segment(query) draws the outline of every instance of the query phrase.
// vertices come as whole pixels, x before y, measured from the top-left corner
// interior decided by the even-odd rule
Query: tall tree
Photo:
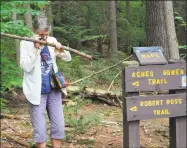
[[[30,11],[28,10],[31,10],[30,4],[29,3],[25,3],[24,6],[24,7],[27,11],[24,13],[24,21],[26,26],[31,30],[33,29],[32,22],[32,14],[28,12]]]
[[[15,39],[15,43],[16,53],[17,64],[19,65],[20,61],[20,52],[19,47],[20,41],[17,39]],[[12,20],[15,24],[16,26],[17,22],[17,15],[15,11],[13,11],[12,14]],[[14,4],[13,6],[15,6]]]
[[[130,8],[130,1],[128,0],[126,0],[126,18],[129,23],[131,23],[131,19]],[[128,49],[130,46],[132,41],[131,40],[132,36],[130,31],[129,33],[126,37],[126,44],[125,49]]]
[[[146,45],[149,46],[162,46],[164,51],[164,54],[167,59],[169,59],[169,51],[167,41],[166,30],[164,14],[164,1],[146,1],[146,19],[147,17],[146,24]]]
[[[164,55],[165,55],[167,59],[179,59],[179,53],[177,39],[176,34],[174,21],[173,6],[173,2],[171,1],[147,1],[146,10],[147,16],[146,27],[146,31],[147,45],[150,46],[162,46],[164,50]]]
[[[49,4],[46,8],[47,8],[47,13],[46,11],[48,19],[51,25],[51,28],[50,35],[53,36],[53,17],[52,6],[51,5],[53,4]]]
[[[130,1],[128,0],[126,0],[126,16],[128,21],[131,22],[131,19],[130,14],[131,16],[130,11]]]
[[[174,21],[173,6],[173,2],[171,1],[164,1],[164,13],[166,29],[166,34],[168,43],[169,53],[170,59],[177,59],[181,58],[179,56],[178,44],[176,34],[175,26]]]
[[[99,9],[100,16],[99,20],[98,24],[99,23],[98,33],[101,35],[105,34],[106,30],[105,23],[105,2],[100,2]],[[97,39],[97,50],[100,54],[101,52],[101,55],[104,55],[103,42],[103,38],[101,37]]]
[[[114,0],[110,0],[112,1],[108,1],[109,5],[109,25],[110,29],[109,29],[110,45],[110,50],[113,52],[117,51],[117,36],[116,21],[116,4]]]

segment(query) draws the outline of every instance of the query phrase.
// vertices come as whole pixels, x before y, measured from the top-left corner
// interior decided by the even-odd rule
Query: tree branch
[[[110,69],[115,67],[120,64],[124,61],[127,60],[132,57],[132,55],[126,58],[127,59],[122,60],[114,65],[107,68],[101,70],[90,75],[75,81],[74,82],[68,83],[68,85],[72,85],[84,80],[85,79],[89,78],[95,75],[103,72]]]

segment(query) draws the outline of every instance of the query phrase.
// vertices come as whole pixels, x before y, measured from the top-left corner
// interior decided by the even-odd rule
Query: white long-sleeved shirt
[[[35,105],[39,105],[40,104],[41,92],[41,81],[42,83],[41,76],[41,57],[40,55],[41,49],[36,49],[34,46],[33,42],[25,41],[21,41],[20,44],[20,66],[23,70],[24,71],[23,86],[23,92],[29,102]],[[69,51],[64,50],[64,52],[56,52],[54,51],[54,47],[48,46],[51,57],[52,58],[54,71],[57,72],[58,70],[58,68],[56,64],[56,56],[59,57],[65,61],[71,61],[71,56],[69,52]],[[47,40],[47,42],[54,43],[58,41],[53,37],[48,37]]]

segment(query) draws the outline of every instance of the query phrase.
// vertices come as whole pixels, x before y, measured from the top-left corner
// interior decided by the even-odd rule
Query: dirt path
[[[99,124],[91,126],[87,129],[87,131],[82,134],[74,131],[71,127],[66,127],[66,138],[63,142],[63,147],[66,148],[122,148],[123,146],[122,112],[121,108],[119,108],[100,103],[88,103],[81,107],[78,111],[82,116],[89,113],[96,113],[100,118]],[[10,110],[9,114],[14,114],[24,119],[22,120],[5,119],[5,118],[1,119],[1,132],[2,136],[1,141],[1,148],[7,148],[11,147],[16,148],[20,148],[24,147],[5,137],[3,134],[7,134],[12,136],[18,140],[27,143],[32,143],[32,127],[31,125],[26,102],[23,96],[19,95],[17,98],[11,99],[14,97],[9,96],[8,98],[7,105],[9,106]],[[168,147],[168,119],[158,119],[154,120],[145,120],[141,121],[140,127],[140,131],[141,147]]]

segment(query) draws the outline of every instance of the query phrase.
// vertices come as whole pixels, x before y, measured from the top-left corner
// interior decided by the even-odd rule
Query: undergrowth
[[[89,60],[85,62],[85,61],[86,60],[81,57],[77,56],[73,56],[71,62],[65,62],[59,59],[57,59],[57,64],[60,70],[63,71],[64,75],[68,82],[73,82],[79,79],[83,78],[92,74],[96,72],[111,66],[117,63],[121,60],[125,59],[126,56],[124,55],[121,57],[116,57],[108,59],[104,58],[101,57],[96,60],[90,61]],[[119,65],[111,69],[105,71],[101,73],[95,75],[91,77],[79,82],[76,84],[74,85],[77,85],[81,87],[87,86],[90,87],[97,87],[105,89],[108,87],[114,78],[121,70],[121,66],[119,63]],[[113,86],[115,86],[119,87],[121,84],[121,75],[115,79]]]
[[[84,105],[92,103],[91,102],[90,100],[78,97],[76,97],[71,101],[75,102],[75,105],[71,106],[64,106],[65,122],[65,123],[73,129],[74,134],[83,134],[87,131],[90,126],[95,126],[99,124],[100,122],[100,118],[96,112],[91,113],[87,114],[83,114],[80,112],[80,108],[84,107]]]

